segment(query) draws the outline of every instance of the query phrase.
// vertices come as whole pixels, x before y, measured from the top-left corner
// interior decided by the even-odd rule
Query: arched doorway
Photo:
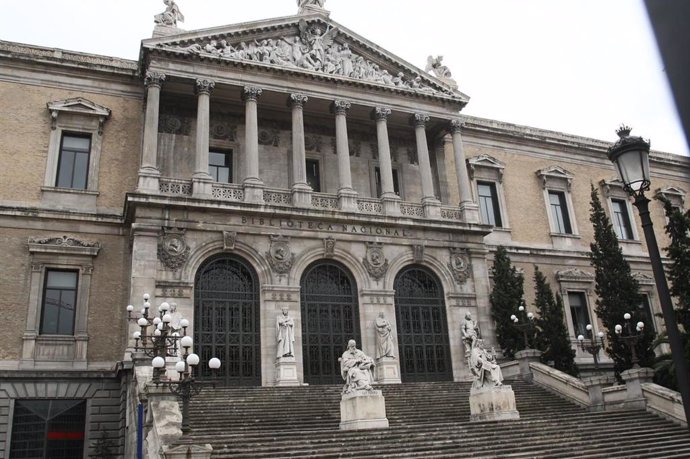
[[[201,359],[198,374],[200,379],[211,377],[206,362],[212,357],[218,357],[222,362],[221,368],[216,375],[224,385],[261,385],[259,290],[259,284],[254,269],[243,259],[227,255],[221,255],[206,261],[197,272],[195,280],[195,319],[194,334],[195,350]]]
[[[301,279],[301,304],[304,381],[310,384],[331,384],[342,383],[338,359],[344,351],[348,340],[355,339],[360,346],[360,335],[357,286],[349,270],[337,262],[331,261],[320,261],[308,266]]]
[[[452,380],[452,369],[446,312],[442,287],[437,277],[431,271],[421,266],[413,265],[405,268],[399,272],[394,282],[396,319],[398,336],[401,376],[402,382]]]

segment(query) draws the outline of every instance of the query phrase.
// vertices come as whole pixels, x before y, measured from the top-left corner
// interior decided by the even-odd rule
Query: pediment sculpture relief
[[[303,19],[299,23],[299,35],[249,40],[231,43],[227,40],[208,39],[191,45],[179,45],[174,49],[190,54],[209,56],[227,59],[249,61],[264,64],[300,69],[371,82],[420,92],[431,93],[439,92],[424,83],[422,77],[417,74],[407,74],[402,71],[392,73],[373,62],[353,52],[348,43],[334,41],[340,32],[337,28],[314,21],[310,23]]]

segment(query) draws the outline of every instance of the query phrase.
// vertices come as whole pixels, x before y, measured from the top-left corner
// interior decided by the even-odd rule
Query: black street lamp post
[[[598,357],[599,351],[604,347],[604,333],[600,331],[595,335],[591,324],[587,324],[586,328],[589,342],[585,342],[585,335],[579,335],[577,339],[582,350],[589,353],[593,356],[595,371],[597,374],[599,371],[599,361]]]
[[[632,357],[632,368],[636,369],[640,368],[636,348],[638,342],[642,337],[644,327],[644,323],[640,321],[636,325],[636,333],[632,332],[630,324],[631,314],[625,313],[624,317],[625,321],[625,325],[624,327],[619,324],[615,325],[616,339],[622,342],[631,351]]]
[[[528,332],[532,335],[532,331],[534,316],[535,315],[531,312],[528,313],[525,308],[524,303],[518,307],[518,314],[520,317],[514,314],[509,318],[513,321],[515,327],[522,331],[523,335],[524,343],[524,349],[530,349],[529,345]]]
[[[649,210],[649,199],[643,194],[650,189],[649,149],[651,144],[640,137],[630,136],[631,127],[622,126],[617,132],[619,139],[615,144],[608,149],[608,157],[614,164],[627,192],[634,197],[634,204],[638,209],[651,262],[667,334],[671,348],[672,360],[675,367],[678,386],[682,398],[685,415],[690,430],[690,373],[687,360],[685,359],[683,341],[679,331],[674,309],[666,279],[659,249],[654,232]]]

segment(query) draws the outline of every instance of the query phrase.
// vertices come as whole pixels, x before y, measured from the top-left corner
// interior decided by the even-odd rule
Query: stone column
[[[243,89],[243,99],[246,105],[245,122],[245,177],[243,181],[245,202],[263,204],[263,191],[264,185],[259,176],[258,127],[257,102],[262,93],[262,89],[246,85]]]
[[[162,85],[166,78],[165,74],[153,71],[147,71],[144,83],[147,89],[147,98],[144,131],[143,148],[138,180],[137,191],[153,192],[157,193],[159,190],[159,184],[160,172],[157,166],[158,140],[158,131],[160,96],[160,90]]]
[[[452,139],[456,172],[460,201],[459,205],[465,222],[472,223],[479,223],[479,207],[473,200],[470,185],[469,175],[467,171],[465,154],[462,140],[461,131],[464,123],[456,119],[450,122],[450,128]]]
[[[338,193],[340,210],[355,212],[358,210],[357,203],[357,194],[352,187],[352,183],[350,163],[349,142],[347,128],[347,112],[351,106],[350,102],[343,100],[335,100],[331,107],[332,110],[335,115],[336,137],[336,150],[338,162],[339,184],[339,188]]]
[[[288,99],[288,104],[292,110],[292,202],[295,207],[306,208],[311,208],[311,198],[312,188],[307,184],[306,173],[306,163],[305,138],[303,116],[303,106],[308,101],[308,97],[299,93],[292,93]]]
[[[417,113],[412,116],[411,120],[415,128],[416,143],[422,184],[422,203],[424,206],[425,216],[431,218],[440,218],[441,214],[440,210],[441,204],[435,196],[427,140],[425,127],[430,118],[427,114]]]
[[[215,86],[215,82],[207,79],[196,79],[195,90],[198,100],[196,132],[196,141],[195,170],[192,178],[193,186],[193,197],[210,198],[212,191],[212,178],[209,173],[209,140],[210,118],[210,95]]]
[[[391,113],[391,109],[384,107],[376,107],[372,113],[376,121],[378,145],[378,153],[380,169],[382,195],[381,198],[383,204],[384,214],[397,216],[400,215],[400,197],[395,194],[394,190],[390,148],[387,125],[387,118]]]

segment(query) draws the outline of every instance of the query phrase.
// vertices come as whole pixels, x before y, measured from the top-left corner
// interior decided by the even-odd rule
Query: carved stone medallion
[[[383,243],[367,243],[367,250],[365,258],[363,260],[363,264],[372,278],[379,281],[384,275],[388,268],[388,262],[383,251]]]
[[[224,249],[227,250],[234,250],[235,248],[236,241],[237,237],[237,233],[235,232],[223,231],[223,237]]]
[[[271,242],[269,250],[266,254],[269,263],[274,271],[279,274],[286,274],[291,269],[295,256],[291,251],[290,244],[290,238],[288,237],[276,235],[272,235],[270,238]]]
[[[470,266],[471,268],[469,257],[465,250],[457,248],[450,248],[450,260],[448,265],[456,282],[460,284],[466,282],[471,275]]]
[[[324,246],[324,256],[330,258],[334,256],[334,252],[336,241],[333,237],[328,237],[323,240]]]
[[[163,228],[163,234],[159,236],[158,247],[158,257],[166,268],[175,271],[179,269],[187,260],[190,252],[190,249],[186,242],[184,229],[169,228]]]

